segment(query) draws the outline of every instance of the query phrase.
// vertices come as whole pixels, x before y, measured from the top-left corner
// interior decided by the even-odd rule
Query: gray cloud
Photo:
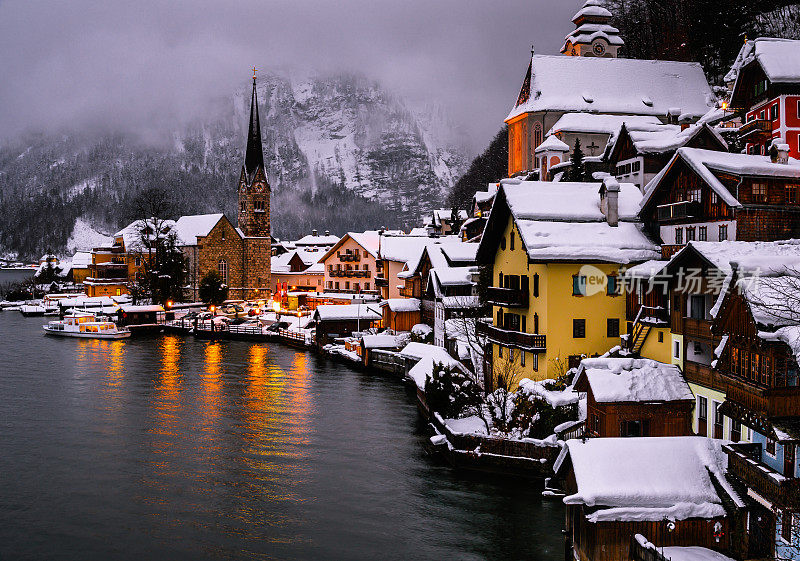
[[[227,95],[247,84],[249,66],[317,72],[357,71],[414,100],[446,103],[477,146],[483,146],[499,128],[520,86],[532,42],[540,53],[557,53],[564,35],[573,29],[569,19],[579,6],[580,0],[563,3],[546,0],[411,0],[390,2],[385,0],[295,1],[264,0],[175,2],[150,0],[124,1],[13,1],[0,3],[0,136],[10,136],[24,129],[96,126],[140,129],[199,117],[210,99]]]

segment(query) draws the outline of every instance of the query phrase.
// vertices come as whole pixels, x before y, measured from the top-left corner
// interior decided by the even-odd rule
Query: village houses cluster
[[[563,380],[578,406],[576,419],[555,431],[560,444],[546,493],[562,498],[567,507],[565,555],[578,560],[663,559],[800,559],[800,227],[800,41],[766,38],[747,40],[727,77],[728,93],[714,94],[699,63],[617,58],[623,42],[600,1],[588,0],[576,15],[560,56],[531,54],[521,88],[508,118],[508,176],[476,193],[470,209],[433,209],[410,232],[379,230],[333,234],[316,230],[296,241],[276,240],[270,230],[270,187],[265,173],[254,78],[246,156],[237,187],[240,211],[235,224],[220,213],[153,222],[153,235],[174,233],[187,262],[186,301],[198,300],[200,280],[211,270],[219,274],[233,300],[267,301],[268,311],[294,317],[289,327],[309,333],[307,341],[372,367],[394,355],[412,359],[421,401],[438,362],[474,373],[485,393],[540,385],[547,380]],[[91,298],[123,295],[147,262],[139,221],[115,234],[111,243],[74,256],[71,273]]]

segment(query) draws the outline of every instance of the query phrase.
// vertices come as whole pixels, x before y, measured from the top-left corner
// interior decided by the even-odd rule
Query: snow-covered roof
[[[800,240],[796,239],[769,242],[761,241],[748,242],[727,240],[720,242],[707,242],[691,241],[670,259],[671,264],[678,261],[683,254],[695,250],[706,260],[719,270],[726,274],[731,272],[731,262],[736,262],[740,273],[767,275],[773,275],[783,273],[788,269],[800,263]]]
[[[613,58],[534,55],[531,60],[530,96],[511,110],[506,121],[524,113],[540,111],[583,111],[587,112],[666,116],[670,108],[680,108],[680,112],[699,117],[705,114],[716,102],[700,64],[683,62]]]
[[[339,236],[327,234],[325,235],[317,235],[309,234],[293,242],[290,242],[297,246],[331,246],[335,244],[340,240]]]
[[[89,268],[92,263],[92,256],[91,252],[77,251],[73,256],[71,261],[72,263],[72,268]]]
[[[455,242],[449,243],[443,243],[439,245],[439,248],[449,261],[455,263],[474,263],[476,258],[477,251],[479,244],[477,243]]]
[[[408,339],[408,334],[398,335],[391,335],[383,333],[382,334],[370,335],[364,335],[362,339],[362,345],[367,349],[396,349],[404,346]]]
[[[132,222],[124,228],[114,234],[114,238],[122,237],[126,251],[140,251],[144,249],[142,241],[142,230],[146,228],[150,229],[152,233],[147,238],[153,242],[157,237],[163,238],[172,233],[176,223],[174,220],[162,220],[154,218],[149,218]],[[156,228],[160,228],[161,232],[156,234]]]
[[[448,309],[465,309],[476,308],[480,306],[480,300],[478,295],[466,295],[464,296],[442,296],[442,302],[443,306]]]
[[[382,236],[380,243],[380,258],[392,261],[405,263],[417,259],[427,244],[434,238],[429,238],[426,233],[424,236]]]
[[[682,159],[728,206],[737,207],[742,205],[736,198],[720,181],[713,172],[729,173],[740,176],[773,177],[796,179],[800,179],[800,161],[790,157],[787,164],[773,163],[768,156],[724,152],[693,148],[683,147],[678,149],[670,161],[645,187],[645,194],[641,201],[642,208],[649,202],[661,182],[677,159]]]
[[[800,326],[800,310],[795,310],[787,303],[800,301],[800,279],[797,268],[800,264],[800,258],[795,264],[794,274],[781,275],[744,277],[739,280],[738,287],[750,310],[757,325],[770,331],[780,327],[795,326]]]
[[[348,232],[348,235],[370,254],[374,257],[378,257],[379,240],[380,236],[378,231],[365,231],[363,232]]]
[[[381,307],[388,306],[391,311],[395,313],[410,312],[416,312],[421,310],[421,303],[419,299],[415,298],[391,298],[382,301],[380,304]]]
[[[727,516],[712,478],[716,480],[730,497],[737,503],[742,502],[725,478],[726,457],[721,448],[722,441],[701,437],[645,437],[641,438],[597,438],[585,440],[568,440],[554,467],[558,471],[568,453],[574,471],[577,493],[563,497],[564,504],[580,504],[599,508],[586,515],[589,522],[610,521],[660,521],[664,519],[715,518]]]
[[[651,130],[663,126],[661,120],[655,116],[629,115],[615,115],[578,112],[570,112],[561,116],[546,134],[550,135],[560,132],[602,133],[612,135],[617,133],[624,123],[629,130]]]
[[[471,266],[469,267],[437,267],[432,269],[431,273],[436,275],[436,278],[440,285],[445,286],[461,286],[474,284],[472,280],[473,275],[478,273],[478,266]]]
[[[175,224],[174,229],[178,237],[179,243],[183,245],[197,245],[197,237],[203,237],[208,235],[213,228],[223,216],[222,212],[213,214],[195,215],[181,216]]]
[[[719,141],[721,146],[727,147],[727,143],[715,129],[702,125],[692,125],[682,130],[679,125],[667,125],[663,124],[647,129],[629,129],[628,132],[636,152],[640,154],[659,154],[681,148],[688,143],[705,128]]]
[[[657,259],[649,260],[634,266],[627,268],[625,272],[625,276],[630,278],[651,279],[660,273],[667,265],[668,261]]]
[[[795,83],[800,82],[800,40],[765,37],[760,37],[753,40],[747,41],[741,48],[730,70],[725,77],[725,82],[737,81],[740,69],[755,60],[759,63],[769,80],[774,83]]]
[[[582,360],[578,370],[576,382],[584,377],[591,388],[595,400],[602,403],[617,402],[652,402],[693,401],[694,395],[677,365],[666,364],[650,359],[618,358],[587,358]]]
[[[571,148],[566,143],[562,141],[555,135],[550,135],[535,149],[535,153],[539,154],[538,153],[546,151],[569,152]]]
[[[321,321],[359,320],[378,320],[383,317],[377,306],[368,304],[346,304],[342,305],[318,305],[315,312],[315,317]]]
[[[418,360],[429,356],[438,362],[442,362],[451,357],[444,348],[436,345],[415,342],[411,342],[400,351],[400,355],[406,358],[416,359]]]
[[[601,183],[581,183],[527,182],[504,183],[502,189],[530,259],[534,260],[599,261],[625,264],[658,258],[658,247],[645,235],[636,215],[642,194],[634,184],[621,183],[618,201],[619,209],[619,222],[617,226],[610,226],[600,208],[599,190]]]
[[[427,229],[423,227],[415,227],[410,230],[408,235],[411,236],[427,236],[428,234]]]
[[[598,0],[587,0],[582,8],[574,14],[571,21],[575,22],[581,18],[589,16],[590,17],[611,18],[612,16],[611,12],[604,8]]]

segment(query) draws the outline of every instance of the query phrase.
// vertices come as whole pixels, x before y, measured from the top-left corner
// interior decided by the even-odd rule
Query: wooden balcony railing
[[[763,388],[734,376],[726,375],[727,383],[726,399],[752,412],[769,417],[784,417],[800,415],[800,386],[777,388]]]
[[[756,137],[767,136],[771,136],[772,132],[772,121],[765,119],[754,119],[743,125],[739,128],[738,133],[739,139],[753,141]]]
[[[378,276],[380,277],[375,277],[375,286],[380,288],[389,286],[388,285],[388,281],[389,280],[384,277]]]
[[[337,256],[341,262],[358,262],[361,258],[360,254],[348,253],[337,253]]]
[[[687,360],[684,364],[684,376],[688,382],[697,384],[718,391],[725,392],[728,386],[726,377],[722,376],[719,372],[707,365],[693,362]]]
[[[702,207],[698,201],[680,201],[680,202],[665,204],[657,206],[657,219],[660,221],[667,221],[700,216]]]
[[[761,444],[739,443],[722,446],[728,457],[728,465],[727,472],[764,498],[776,505],[797,508],[800,504],[800,479],[792,477],[786,477],[771,468],[761,461]]]
[[[520,289],[493,287],[487,287],[487,301],[491,304],[499,306],[518,308],[524,308],[528,307],[528,292]]]
[[[487,337],[490,341],[505,346],[518,348],[525,351],[536,352],[544,352],[546,349],[546,336],[543,334],[533,334],[517,331],[499,328],[482,322],[478,322],[477,327],[478,333]]]
[[[711,332],[711,324],[710,320],[690,318],[686,317],[683,322],[683,336],[691,338],[697,338],[709,340],[713,340],[714,336]]]

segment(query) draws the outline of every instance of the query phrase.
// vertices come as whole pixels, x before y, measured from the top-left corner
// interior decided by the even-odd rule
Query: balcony
[[[697,384],[724,393],[727,389],[727,380],[718,372],[709,366],[687,360],[684,364],[684,376],[688,382]]]
[[[711,331],[711,322],[708,320],[685,317],[683,323],[683,335],[689,338],[698,339],[696,338],[712,341],[715,339]]]
[[[746,412],[768,417],[786,417],[800,415],[800,386],[773,388],[764,388],[736,377],[726,376],[728,382],[726,394],[726,400],[735,406],[739,406]]]
[[[528,292],[520,289],[495,287],[487,287],[487,300],[491,305],[502,306],[512,308],[528,308]]]
[[[699,201],[680,201],[680,202],[665,204],[657,206],[657,219],[660,221],[669,221],[695,217],[699,217],[702,213],[702,209]]]
[[[337,256],[341,262],[357,262],[361,260],[360,254],[346,253],[337,253]]]
[[[388,281],[386,278],[382,277],[375,277],[375,286],[379,288],[388,287]]]
[[[741,141],[752,142],[757,142],[761,140],[764,140],[772,136],[772,121],[765,119],[756,119],[750,121],[739,128],[738,133],[739,138]]]
[[[800,478],[786,477],[761,462],[761,444],[749,443],[738,443],[723,446],[723,451],[728,455],[728,466],[727,473],[737,479],[760,496],[776,505],[796,508],[800,502]]]
[[[492,342],[505,346],[518,348],[521,350],[532,352],[544,352],[546,349],[546,336],[543,334],[533,334],[499,328],[479,321],[477,325],[477,330],[479,334],[484,335]]]

